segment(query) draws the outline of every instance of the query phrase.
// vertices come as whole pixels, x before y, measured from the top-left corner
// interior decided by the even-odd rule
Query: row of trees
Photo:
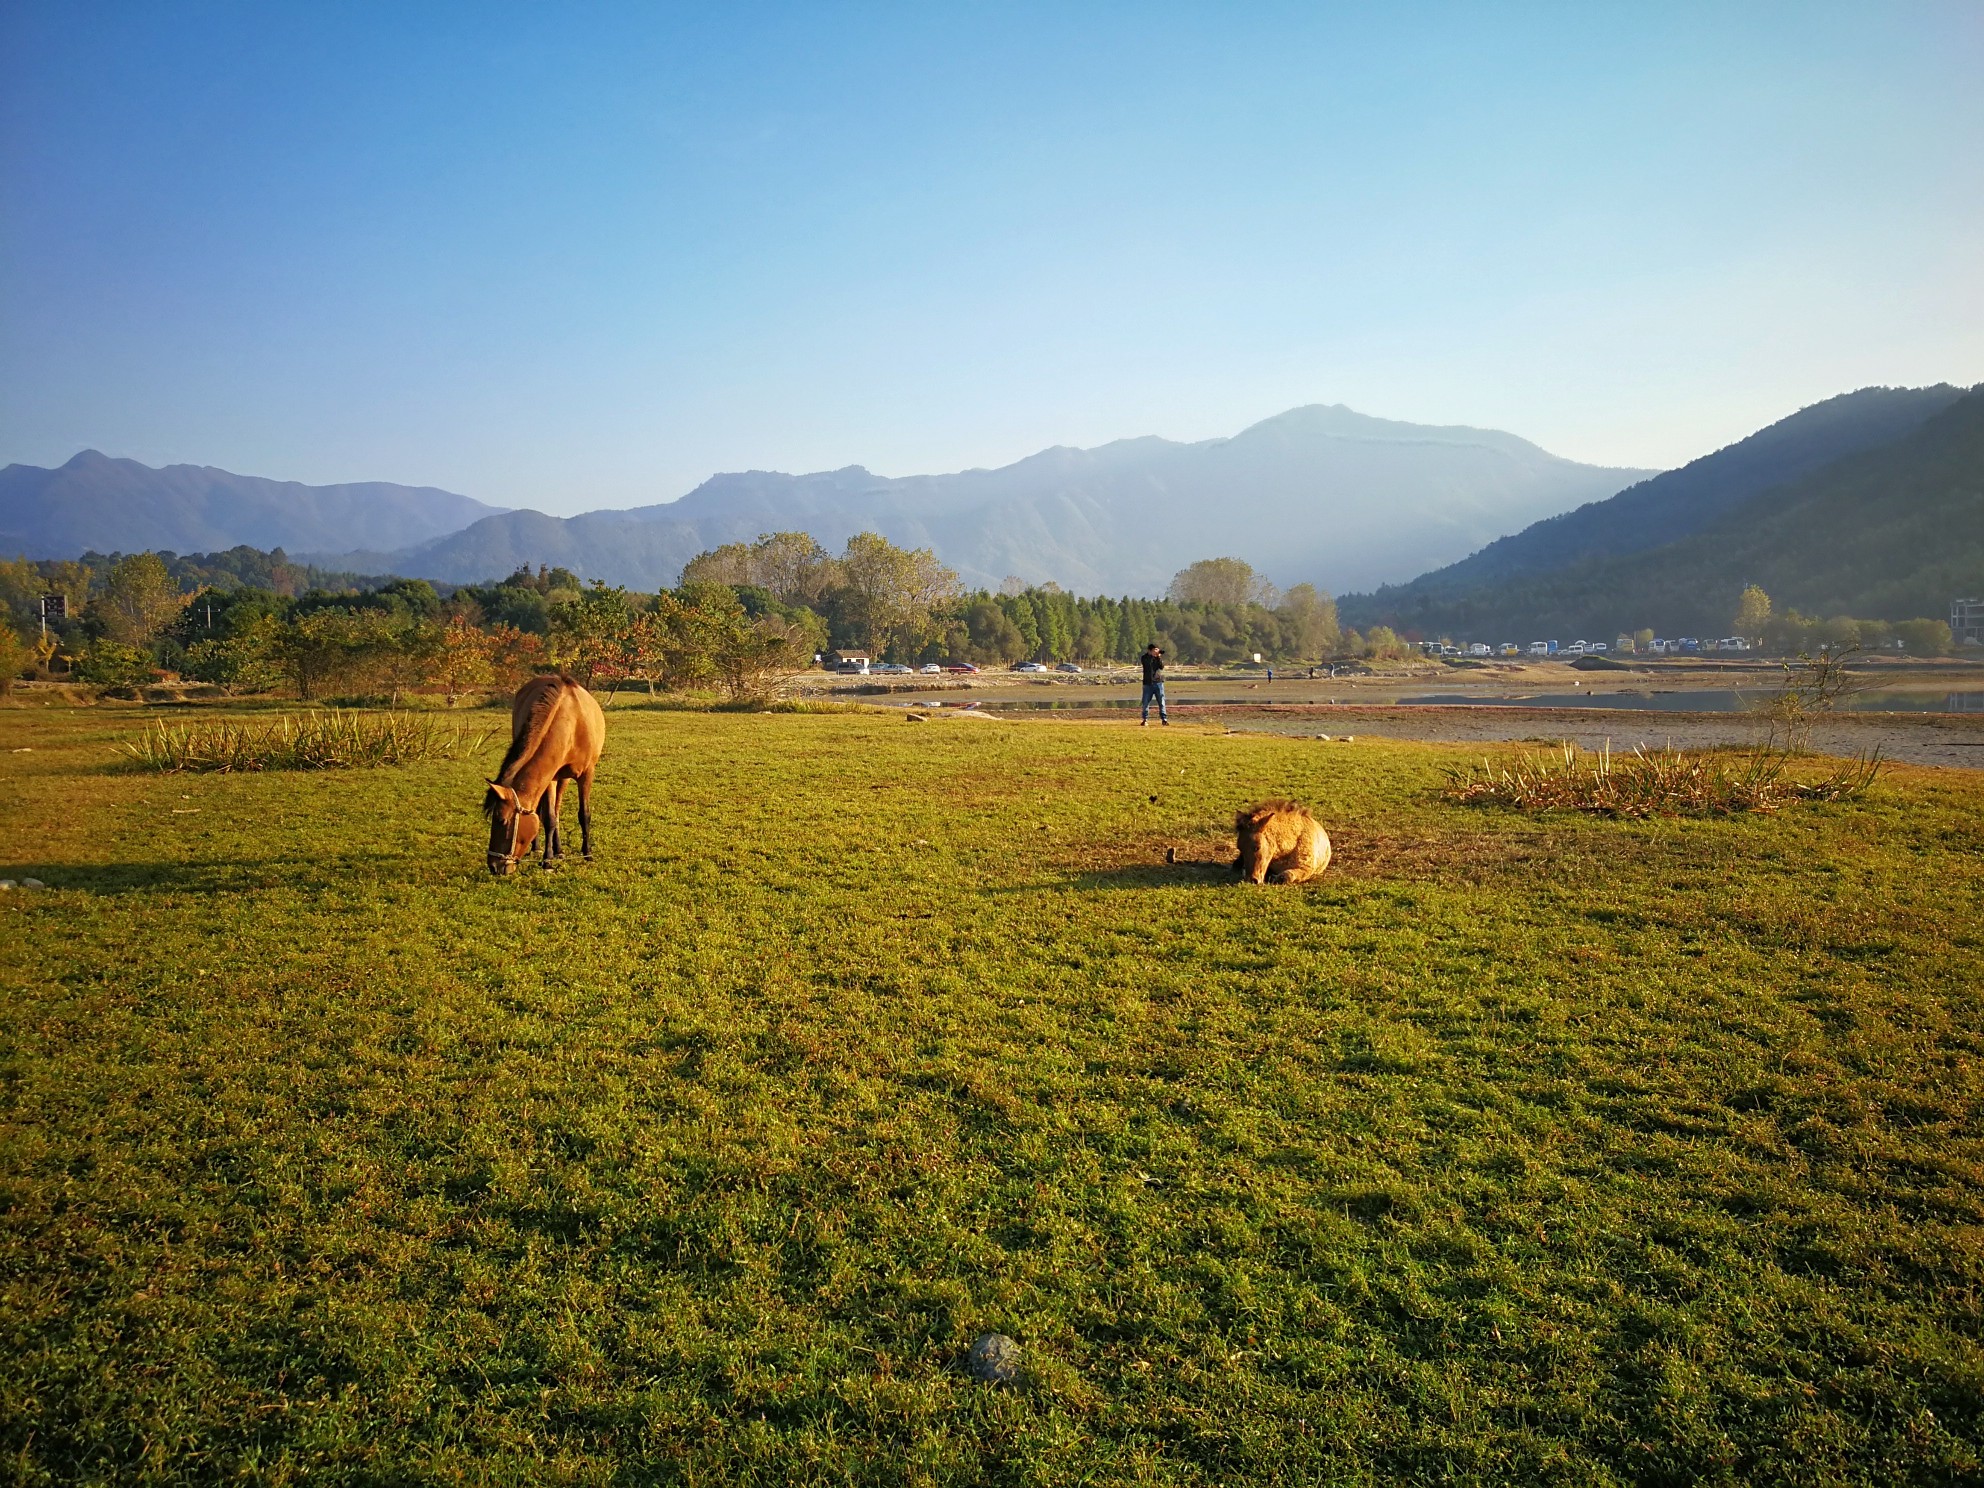
[[[1733,633],[1751,640],[1767,651],[1784,655],[1810,655],[1825,651],[1898,649],[1910,655],[1934,657],[1947,654],[1953,642],[1949,624],[1942,619],[1922,618],[1897,621],[1858,619],[1842,615],[1825,618],[1801,615],[1795,608],[1777,613],[1768,594],[1760,585],[1750,584],[1742,591],[1736,608]]]
[[[765,695],[829,650],[856,650],[902,662],[1130,661],[1153,640],[1182,664],[1404,657],[1412,645],[1380,625],[1362,634],[1341,628],[1333,600],[1307,584],[1278,593],[1240,559],[1207,559],[1178,573],[1164,599],[1086,597],[1010,579],[996,592],[966,592],[928,549],[906,550],[864,533],[832,555],[805,533],[777,533],[697,555],[675,589],[648,595],[581,580],[563,569],[520,570],[500,582],[441,591],[423,580],[372,580],[292,592],[303,570],[252,550],[187,559],[148,553],[80,563],[0,563],[0,598],[12,623],[0,626],[0,681],[34,667],[111,687],[139,686],[163,671],[245,692],[285,689],[304,699],[440,690],[450,697],[514,685],[538,669],[566,668],[593,686],[715,691],[733,699]],[[1736,630],[1782,653],[1900,644],[1913,655],[1941,654],[1950,642],[1942,621],[1887,622],[1774,613],[1764,591],[1751,585],[1737,605]],[[39,599],[61,594],[67,614],[41,633]],[[201,575],[259,577],[264,583],[200,583]]]
[[[677,589],[648,596],[581,580],[563,569],[520,570],[496,584],[462,586],[443,594],[422,580],[366,580],[296,592],[296,582],[315,573],[248,549],[189,558],[150,553],[78,563],[0,564],[0,592],[14,621],[6,636],[34,638],[37,596],[60,591],[69,609],[31,660],[107,687],[137,686],[162,671],[244,692],[284,688],[302,697],[397,695],[418,687],[459,694],[510,685],[539,667],[565,666],[594,684],[714,689],[736,697],[763,692],[828,650],[854,650],[905,662],[1129,661],[1152,640],[1184,664],[1398,655],[1409,649],[1382,627],[1364,636],[1340,630],[1332,599],[1306,584],[1278,594],[1239,559],[1209,559],[1178,574],[1166,599],[1077,597],[1056,587],[1008,580],[998,592],[967,592],[930,551],[901,549],[872,534],[859,534],[835,555],[803,533],[778,533],[701,554],[686,566]],[[9,677],[26,663],[13,653]]]
[[[685,567],[682,581],[723,583],[818,613],[833,646],[903,661],[964,661],[982,665],[1023,661],[1129,661],[1155,639],[1179,662],[1210,664],[1262,657],[1318,659],[1341,654],[1402,654],[1405,648],[1387,631],[1365,638],[1340,632],[1333,600],[1306,584],[1280,595],[1239,558],[1206,559],[1177,574],[1165,599],[1077,597],[1052,584],[1031,586],[1011,577],[997,591],[962,592],[955,576],[927,550],[904,551],[869,533],[853,538],[841,558],[832,558],[805,533],[775,533],[701,554]]]
[[[1842,615],[1824,618],[1801,615],[1796,609],[1776,611],[1768,593],[1760,585],[1750,584],[1740,593],[1729,624],[1729,634],[1743,638],[1766,653],[1785,656],[1812,655],[1825,651],[1896,649],[1912,656],[1935,657],[1946,655],[1952,647],[1952,634],[1945,620],[1923,618],[1895,621],[1857,619]],[[1649,627],[1621,634],[1622,640],[1629,638],[1637,650],[1647,650],[1657,633]]]
[[[42,666],[106,688],[142,686],[166,672],[240,692],[288,691],[301,698],[400,695],[418,689],[443,691],[450,699],[491,688],[510,689],[535,672],[560,667],[602,688],[638,684],[750,697],[771,691],[779,679],[810,665],[823,636],[816,621],[780,614],[772,604],[753,608],[726,585],[694,585],[647,597],[579,580],[560,570],[519,573],[501,584],[457,590],[445,599],[426,581],[394,580],[363,591],[314,591],[288,596],[258,586],[181,592],[158,554],[117,558],[100,578],[83,566],[69,574],[85,598],[41,640],[37,618],[32,656]],[[9,681],[25,663],[22,609],[38,616],[38,605],[21,597],[52,592],[44,565],[4,565],[0,586],[14,624],[0,627],[0,658]]]

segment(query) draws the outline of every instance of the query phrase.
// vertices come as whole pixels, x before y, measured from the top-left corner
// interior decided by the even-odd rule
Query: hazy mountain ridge
[[[1608,639],[1612,628],[1648,625],[1676,634],[1727,631],[1741,587],[1761,583],[1780,609],[1885,619],[1943,616],[1953,596],[1984,591],[1984,390],[1937,389],[1867,390],[1809,408],[1723,451],[1571,516],[1585,522],[1608,515],[1622,528],[1649,518],[1660,543],[1622,552],[1588,552],[1538,572],[1511,573],[1468,587],[1454,582],[1467,563],[1376,594],[1344,596],[1342,607],[1347,624],[1387,623],[1414,633],[1497,640],[1564,634]],[[1648,496],[1681,476],[1700,488],[1672,521]],[[1810,456],[1853,437],[1878,441],[1813,466]],[[1848,419],[1806,416],[1861,399]],[[1799,473],[1758,486],[1762,471],[1773,466]],[[1684,520],[1699,520],[1697,530],[1675,533]],[[1526,532],[1504,546],[1520,549]]]
[[[1639,479],[1648,472],[1577,465],[1503,431],[1416,425],[1368,417],[1341,406],[1290,409],[1231,437],[1184,444],[1146,435],[1085,450],[1058,445],[1003,467],[940,475],[880,476],[858,466],[800,475],[753,471],[716,475],[676,502],[557,519],[527,511],[486,518],[458,532],[388,556],[396,571],[464,583],[508,571],[521,562],[562,564],[584,575],[649,590],[669,583],[694,553],[771,530],[804,529],[832,548],[860,530],[874,530],[900,545],[931,547],[970,584],[995,586],[1008,574],[1084,592],[1158,594],[1177,570],[1201,556],[1238,555],[1284,584],[1310,580],[1335,589],[1405,577],[1472,551],[1494,537]],[[313,561],[348,568],[351,554],[313,553]]]
[[[84,551],[220,551],[243,545],[263,550],[351,549],[400,550],[463,528],[504,509],[436,488],[371,482],[318,486],[234,474],[214,467],[178,465],[154,468],[87,449],[56,469],[14,464],[0,471],[0,553],[40,558],[72,557]]]

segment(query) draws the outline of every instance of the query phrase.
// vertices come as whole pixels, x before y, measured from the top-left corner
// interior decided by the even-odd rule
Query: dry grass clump
[[[1567,743],[1557,757],[1526,753],[1511,764],[1495,764],[1485,759],[1478,766],[1449,772],[1448,798],[1467,804],[1503,806],[1531,812],[1576,811],[1633,819],[1659,815],[1712,816],[1745,812],[1770,812],[1789,802],[1804,800],[1838,801],[1859,797],[1873,784],[1884,764],[1878,751],[1842,765],[1817,780],[1789,776],[1790,755],[1765,748],[1735,755],[1715,751],[1640,748],[1623,757],[1606,750],[1586,755]]]
[[[366,713],[332,710],[283,716],[267,724],[223,719],[172,724],[159,720],[137,740],[119,746],[120,751],[141,768],[163,772],[213,773],[354,768],[407,764],[426,759],[455,759],[480,750],[494,735],[494,730],[403,712]]]

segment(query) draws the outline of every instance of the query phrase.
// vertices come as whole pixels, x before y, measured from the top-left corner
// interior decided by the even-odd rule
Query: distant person
[[[1274,679],[1274,671],[1271,665],[1268,665],[1266,669],[1266,681],[1271,684]]]
[[[1163,675],[1164,666],[1163,653],[1157,643],[1151,642],[1140,658],[1143,678],[1140,726],[1147,727],[1150,708],[1154,699],[1158,707],[1161,725],[1168,726],[1168,722]]]

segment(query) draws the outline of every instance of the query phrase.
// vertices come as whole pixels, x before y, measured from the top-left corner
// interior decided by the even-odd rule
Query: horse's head
[[[512,872],[523,857],[528,854],[538,834],[540,824],[537,812],[523,808],[515,791],[491,779],[483,804],[483,810],[490,823],[490,837],[487,854],[489,871],[496,876],[504,876]]]

